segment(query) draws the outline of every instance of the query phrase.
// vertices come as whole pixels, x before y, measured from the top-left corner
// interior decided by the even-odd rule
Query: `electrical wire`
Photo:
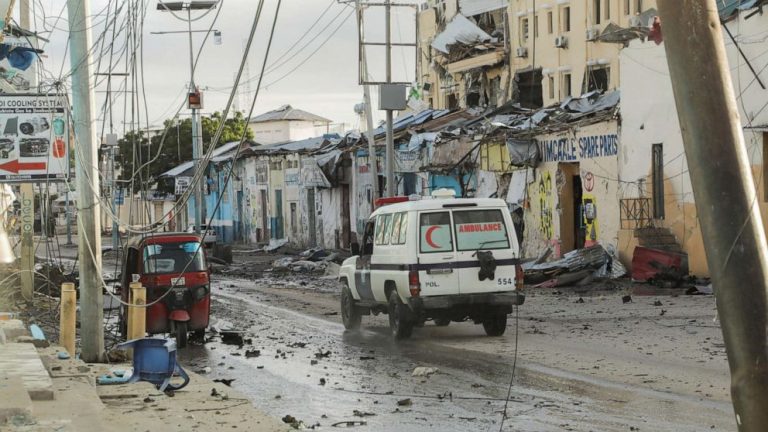
[[[501,432],[503,428],[506,417],[508,405],[511,395],[516,369],[516,364],[518,356],[519,328],[519,306],[515,304],[515,344],[513,362],[511,375],[508,387],[508,391],[505,400],[504,408],[501,421],[500,420],[499,432]]]
[[[260,1],[242,60],[236,79],[236,81],[222,116],[222,120],[210,146],[209,151],[214,148],[220,137],[230,109],[236,95],[235,89],[242,75],[259,20],[264,0]],[[106,292],[113,298],[123,306],[138,307],[149,307],[163,300],[172,291],[175,285],[170,287],[159,297],[151,302],[143,305],[130,304],[119,298],[107,288]],[[281,0],[278,0],[278,4],[275,15],[262,69],[265,67],[272,41],[279,11]],[[259,85],[256,90],[248,117],[248,121],[251,118],[259,92]],[[96,262],[94,250],[86,237],[86,248],[89,252],[92,259]],[[195,255],[199,253],[204,241],[206,233],[204,231],[201,241],[198,245]],[[226,178],[225,187],[231,177],[234,169],[233,163]],[[246,131],[244,131],[237,152],[239,153],[245,140]],[[214,208],[217,210],[224,196],[220,195]],[[182,271],[183,274],[193,261],[191,259]],[[102,286],[106,289],[106,283],[100,274]],[[215,209],[211,217],[211,222],[216,211]],[[82,224],[79,217],[77,223]]]

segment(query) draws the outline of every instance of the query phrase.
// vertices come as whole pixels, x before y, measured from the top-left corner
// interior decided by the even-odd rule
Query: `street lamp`
[[[217,6],[219,0],[193,0],[186,2],[166,2],[160,1],[157,5],[157,10],[173,12],[186,10],[188,29],[190,64],[190,82],[187,103],[192,112],[192,135],[193,161],[196,173],[201,169],[200,160],[202,153],[202,136],[198,114],[198,110],[203,108],[202,95],[195,85],[194,74],[194,57],[192,35],[192,25],[191,10],[210,10]],[[199,181],[195,189],[195,232],[200,234],[204,217],[203,188],[203,182]],[[213,33],[220,43],[221,33],[217,30]],[[174,13],[174,17],[181,19]]]

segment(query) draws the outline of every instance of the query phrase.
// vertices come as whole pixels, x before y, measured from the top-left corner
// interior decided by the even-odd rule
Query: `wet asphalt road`
[[[223,344],[216,338],[204,345],[191,346],[180,355],[185,366],[194,371],[211,368],[210,378],[236,379],[231,385],[248,396],[256,407],[276,417],[291,415],[309,427],[316,425],[325,430],[342,421],[365,422],[359,429],[382,431],[495,431],[499,429],[513,366],[497,356],[448,348],[430,342],[428,335],[418,335],[406,342],[393,343],[386,327],[366,327],[365,317],[361,332],[347,333],[340,324],[272,305],[272,300],[255,290],[252,281],[227,280],[227,289],[221,281],[214,288],[213,327],[243,330],[252,341],[241,348]],[[700,426],[670,423],[668,419],[627,410],[626,401],[595,401],[587,397],[523,387],[516,383],[512,388],[503,431],[558,431],[701,430]],[[414,377],[411,372],[418,366],[439,368],[439,372],[428,377]],[[259,350],[259,356],[246,357],[246,351]],[[476,337],[486,337],[478,325]],[[403,399],[410,399],[410,405],[397,405]],[[507,331],[514,332],[514,320]],[[506,339],[499,339],[499,343],[508,343]]]

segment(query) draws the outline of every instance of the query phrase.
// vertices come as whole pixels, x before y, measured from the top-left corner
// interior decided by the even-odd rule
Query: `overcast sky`
[[[278,19],[268,67],[257,102],[254,115],[288,104],[323,116],[352,128],[360,126],[352,107],[362,101],[362,87],[358,85],[357,66],[357,34],[355,18],[352,8],[330,0],[283,0]],[[189,49],[187,33],[156,35],[150,32],[187,30],[187,22],[178,20],[170,13],[156,10],[157,0],[146,1],[148,11],[144,23],[144,69],[149,123],[160,126],[163,119],[172,117],[181,101],[189,80]],[[205,93],[205,112],[223,111],[235,76],[258,4],[257,0],[221,0],[220,13],[213,27],[222,32],[222,44],[217,46],[211,36],[206,43],[195,76],[196,83]],[[33,26],[51,41],[45,45],[44,65],[50,74],[57,77],[63,65],[65,75],[69,69],[69,59],[65,57],[67,38],[67,13],[62,0],[35,0]],[[249,61],[252,92],[256,88],[256,81],[264,56],[277,0],[266,0]],[[110,0],[91,0],[93,40],[97,41],[104,28],[104,11]],[[394,52],[393,67],[398,78],[406,74],[409,81],[414,78],[412,53]],[[413,32],[412,17],[409,21],[404,14],[393,20],[393,40],[404,39]],[[193,23],[193,30],[207,30],[213,21],[216,10]],[[116,132],[122,133],[123,101],[119,100],[114,106]],[[239,109],[246,110],[250,103],[246,98],[247,85],[240,85]],[[204,36],[204,32],[194,34],[193,44],[197,53]],[[98,112],[104,102],[105,94],[97,91],[95,104]],[[373,69],[381,67],[381,55],[368,55],[373,58]],[[309,35],[289,50],[317,20]],[[374,10],[366,19],[371,22],[380,21]],[[113,10],[116,1],[127,9],[128,0],[111,0]],[[108,58],[102,58],[101,72],[107,72]],[[374,121],[383,118],[383,112],[374,112]],[[125,68],[123,61],[115,72],[124,72]],[[203,13],[194,11],[193,19]],[[118,28],[126,15],[123,11]],[[188,115],[186,108],[181,111],[182,115]],[[381,34],[379,28],[372,33]],[[374,87],[374,107],[376,103]]]

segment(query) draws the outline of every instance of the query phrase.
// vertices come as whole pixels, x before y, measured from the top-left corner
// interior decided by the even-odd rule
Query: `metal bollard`
[[[137,305],[128,307],[128,330],[127,339],[130,340],[144,338],[146,331],[146,307],[142,306],[146,304],[146,288],[139,282],[131,282],[129,286],[130,292],[129,300],[131,305]]]
[[[74,283],[63,283],[61,290],[60,330],[59,343],[73,358],[75,355],[76,327],[76,313],[77,305],[76,292]]]

